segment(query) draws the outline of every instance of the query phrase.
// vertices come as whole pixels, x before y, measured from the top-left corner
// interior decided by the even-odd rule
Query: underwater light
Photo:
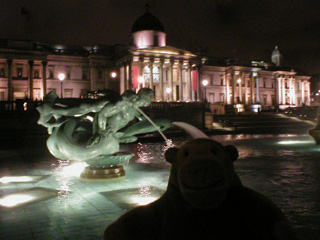
[[[16,183],[34,183],[39,181],[49,176],[5,176],[0,178],[0,182],[1,184]]]
[[[0,207],[4,207],[8,208],[17,207],[49,199],[50,198],[58,196],[58,191],[54,189],[45,188],[41,187],[34,187],[36,188],[32,188],[21,191],[19,191],[5,195],[0,198]]]
[[[35,200],[35,197],[31,195],[25,194],[14,194],[6,196],[5,197],[0,199],[0,206],[6,207],[11,208],[9,207],[14,207],[18,205],[25,204],[34,200]]]
[[[138,206],[145,205],[149,204],[149,203],[153,202],[159,198],[160,197],[151,196],[135,195],[136,196],[131,196],[130,199],[130,204],[133,204]]]

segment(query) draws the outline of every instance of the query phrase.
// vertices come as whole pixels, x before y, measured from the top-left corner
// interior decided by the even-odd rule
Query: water
[[[43,176],[34,183],[20,182],[0,184],[0,193],[2,197],[11,193],[40,187],[51,191],[49,198],[12,208],[0,207],[1,222],[0,227],[0,239],[101,239],[105,228],[113,221],[136,205],[144,204],[159,197],[166,188],[169,175],[170,165],[164,159],[163,153],[165,149],[173,145],[180,146],[187,139],[173,139],[173,143],[168,146],[165,142],[157,143],[134,144],[128,146],[135,154],[134,158],[125,166],[126,176],[122,179],[99,182],[82,181],[78,176],[85,164],[72,162],[59,161],[50,156],[44,146],[40,148],[27,148],[22,150],[8,151],[1,151],[0,176]],[[294,226],[301,239],[320,240],[320,146],[316,146],[312,138],[307,135],[226,135],[212,137],[225,145],[232,144],[238,148],[240,154],[239,158],[235,163],[235,168],[244,185],[259,191],[273,200],[284,212]]]

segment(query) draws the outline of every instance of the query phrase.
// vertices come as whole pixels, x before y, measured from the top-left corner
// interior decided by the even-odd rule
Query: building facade
[[[49,91],[54,91],[61,97],[78,97],[85,96],[87,92],[96,90],[109,88],[122,93],[127,89],[138,90],[143,87],[148,87],[154,90],[155,96],[153,101],[180,101],[184,102],[197,101],[207,101],[213,104],[225,105],[229,104],[252,108],[301,106],[310,104],[310,77],[299,70],[281,67],[281,55],[277,46],[271,55],[271,62],[252,61],[216,58],[203,53],[195,53],[166,45],[166,34],[160,21],[148,11],[136,20],[132,27],[131,36],[131,44],[127,46],[72,46],[41,44],[29,41],[11,40],[0,40],[0,101],[12,101],[25,98],[36,100],[41,100]],[[65,74],[63,80],[58,79],[61,73]]]

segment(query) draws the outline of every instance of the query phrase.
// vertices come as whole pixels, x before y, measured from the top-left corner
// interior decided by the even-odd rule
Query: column
[[[34,61],[32,60],[30,60],[28,61],[29,65],[29,71],[28,86],[28,98],[31,100],[33,100],[33,69]]]
[[[169,95],[169,100],[172,101],[173,101],[173,90],[174,92],[173,85],[173,71],[174,59],[170,59],[169,70],[169,86],[171,89],[171,91]]]
[[[236,87],[235,74],[233,70],[231,73],[232,88],[232,97],[231,104],[235,104],[235,91]]]
[[[141,83],[139,82],[139,84],[139,89],[142,87],[140,86],[145,87],[145,82],[143,74],[143,63],[144,59],[143,56],[140,56],[139,59],[139,65],[138,63],[139,67],[139,73],[138,82],[139,80],[140,82],[140,79],[143,79],[143,82]]]
[[[154,60],[152,57],[149,62],[150,76],[150,80],[149,85],[150,83],[149,87],[152,91],[153,89],[153,66]],[[157,93],[154,93],[154,97],[156,94]]]
[[[7,100],[9,101],[13,101],[13,97],[12,80],[12,59],[8,59],[7,62],[7,85],[8,93]]]
[[[133,86],[132,79],[132,61],[129,61],[128,64],[128,89],[131,90],[132,90]]]
[[[257,74],[255,78],[256,78],[256,93],[257,97],[256,101],[259,105],[261,101],[260,98],[260,90],[259,81],[259,77]]]
[[[159,71],[159,92],[160,94],[159,99],[160,101],[164,101],[165,98],[164,97],[163,79],[164,65],[164,60],[161,56],[160,60]]]
[[[122,66],[123,70],[123,80],[122,78],[123,82],[123,90],[122,92],[126,91],[128,88],[127,72],[127,66],[125,62]]]
[[[225,102],[226,104],[230,104],[230,84],[229,75],[226,76],[226,74],[224,74],[226,87],[225,92]]]
[[[245,89],[244,92],[245,90],[244,94],[245,92],[244,96],[245,100],[244,99],[244,104],[246,104],[247,106],[248,102],[248,93],[247,88],[248,86],[247,81],[245,77],[245,73],[242,74],[242,79],[244,82]]]
[[[289,80],[289,104],[292,105],[292,94],[293,96],[292,91],[292,77],[290,77]]]
[[[279,105],[280,105],[281,100],[280,87],[280,80],[278,74],[275,74],[274,76],[275,86],[275,90],[276,104]]]
[[[202,97],[202,93],[201,88],[202,90],[201,77],[201,66],[197,66],[197,101],[201,101]]]
[[[285,94],[286,90],[285,85],[285,79],[283,76],[282,81],[282,104],[285,105],[286,103],[286,98]]]
[[[184,101],[183,100],[183,81],[182,68],[183,62],[181,61],[179,61],[179,78],[180,76],[179,81],[179,99],[176,100]]]
[[[307,103],[305,104],[310,105],[310,82],[307,81],[306,83],[307,87]]]
[[[46,82],[47,74],[47,61],[42,61],[42,68],[43,66],[42,71],[42,96],[44,97],[46,94],[46,90],[47,86]]]
[[[242,85],[243,77],[243,73],[240,73],[239,76],[240,76],[239,80],[240,78],[239,85],[239,102],[242,103]]]
[[[292,78],[292,104],[295,105],[296,105],[296,91],[295,84],[295,80],[296,79]]]
[[[304,98],[305,100],[305,93],[304,82],[305,81],[301,80],[301,100],[302,104],[305,104]]]
[[[125,67],[123,66],[121,67],[120,68],[120,94],[121,94],[126,90],[125,87],[126,89],[125,74]]]
[[[191,69],[192,65],[190,62],[187,67],[187,87],[188,101],[192,101],[192,67]]]
[[[90,85],[91,83],[90,88],[90,90],[93,91],[96,89],[96,84],[95,73],[95,69],[91,64],[90,69]]]
[[[253,74],[252,72],[250,77],[251,77],[250,81],[251,79],[250,90],[250,101],[251,105],[255,104],[254,99],[254,72]]]

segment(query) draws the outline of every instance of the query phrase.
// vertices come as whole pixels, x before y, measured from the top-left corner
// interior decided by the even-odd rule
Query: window
[[[54,88],[48,88],[47,90],[48,94],[50,92],[55,92],[56,94],[57,90]]]
[[[39,71],[40,70],[36,69],[34,71],[34,78],[39,78]]]
[[[64,89],[64,97],[67,98],[72,98],[73,89]]]
[[[209,76],[210,82],[209,80],[209,85],[214,85],[214,78],[213,74],[210,74]]]
[[[98,71],[98,79],[102,79],[102,70],[100,68]]]
[[[66,75],[66,79],[71,79],[71,70],[67,70]]]
[[[5,99],[4,100],[4,95],[5,93],[4,92],[0,92],[0,101],[4,101]]]
[[[154,40],[154,44],[152,45],[157,46],[158,46],[158,35],[156,34],[153,35]]]
[[[82,71],[82,78],[83,80],[87,80],[87,70],[85,69],[83,70]]]
[[[54,77],[53,69],[49,69],[49,78],[51,79],[55,78]]]
[[[224,93],[220,93],[220,102],[224,102],[225,96],[225,94]]]
[[[267,105],[267,95],[263,95],[263,105]]]
[[[263,87],[266,88],[266,80],[264,78],[263,83]]]
[[[1,68],[0,71],[0,77],[5,77],[5,72],[4,68]]]
[[[23,71],[22,67],[18,67],[17,70],[17,77],[22,77],[23,73]]]
[[[224,82],[224,76],[222,75],[220,75],[220,84],[221,86],[225,85]]]

